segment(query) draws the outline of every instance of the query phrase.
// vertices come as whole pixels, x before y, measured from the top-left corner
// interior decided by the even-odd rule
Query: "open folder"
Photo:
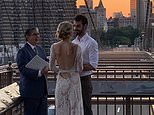
[[[48,68],[49,65],[50,64],[37,55],[25,66],[28,68],[38,70],[42,70],[46,65]]]

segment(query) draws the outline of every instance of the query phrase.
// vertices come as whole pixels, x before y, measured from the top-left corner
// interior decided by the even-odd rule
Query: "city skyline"
[[[123,15],[125,16],[129,16],[130,12],[130,0],[102,0],[103,4],[106,9],[106,15],[108,19],[111,15],[112,17],[113,12],[118,12],[122,11]],[[77,0],[77,5],[79,8],[79,5],[84,5],[84,0]],[[94,7],[98,6],[100,0],[93,0],[93,5]]]

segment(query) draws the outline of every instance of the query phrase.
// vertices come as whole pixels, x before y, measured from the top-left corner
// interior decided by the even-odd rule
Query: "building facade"
[[[141,30],[142,32],[142,30],[145,26],[146,21],[147,5],[148,0],[130,0],[130,9],[131,17],[134,18],[135,18],[137,24],[137,28]]]
[[[106,9],[103,4],[102,1],[103,0],[100,0],[99,3],[99,4],[96,8],[95,6],[95,10],[97,15],[97,28],[102,29],[104,29],[104,25],[105,27],[107,22],[106,21]]]

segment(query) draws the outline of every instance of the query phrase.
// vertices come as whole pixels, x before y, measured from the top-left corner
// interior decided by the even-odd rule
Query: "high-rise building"
[[[152,2],[152,13],[154,16],[154,0],[152,0],[151,4]]]
[[[38,27],[40,31],[40,35],[41,39],[40,43],[45,49],[48,54],[49,54],[49,50],[51,45],[55,40],[55,32],[58,25],[61,21],[72,21],[73,17],[75,16],[77,12],[76,3],[77,0],[0,0],[0,42],[1,40],[0,45],[12,45],[17,47],[25,42],[24,33],[27,28],[32,27]]]
[[[147,11],[147,4],[148,0],[130,0],[130,9],[131,17],[134,18],[135,18],[137,24],[137,28],[139,28],[142,32],[142,28],[143,29],[145,25],[146,17],[147,13],[146,15]]]
[[[136,6],[137,8],[136,0],[130,0],[130,11],[131,17],[136,17],[137,13],[136,15],[137,11],[135,10],[137,10]]]

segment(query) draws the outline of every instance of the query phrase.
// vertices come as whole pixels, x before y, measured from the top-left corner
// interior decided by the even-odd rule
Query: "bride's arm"
[[[55,58],[54,45],[55,44],[51,45],[50,51],[49,64],[49,69],[54,71],[54,72],[58,73],[59,70],[56,66],[55,61],[56,59]]]

